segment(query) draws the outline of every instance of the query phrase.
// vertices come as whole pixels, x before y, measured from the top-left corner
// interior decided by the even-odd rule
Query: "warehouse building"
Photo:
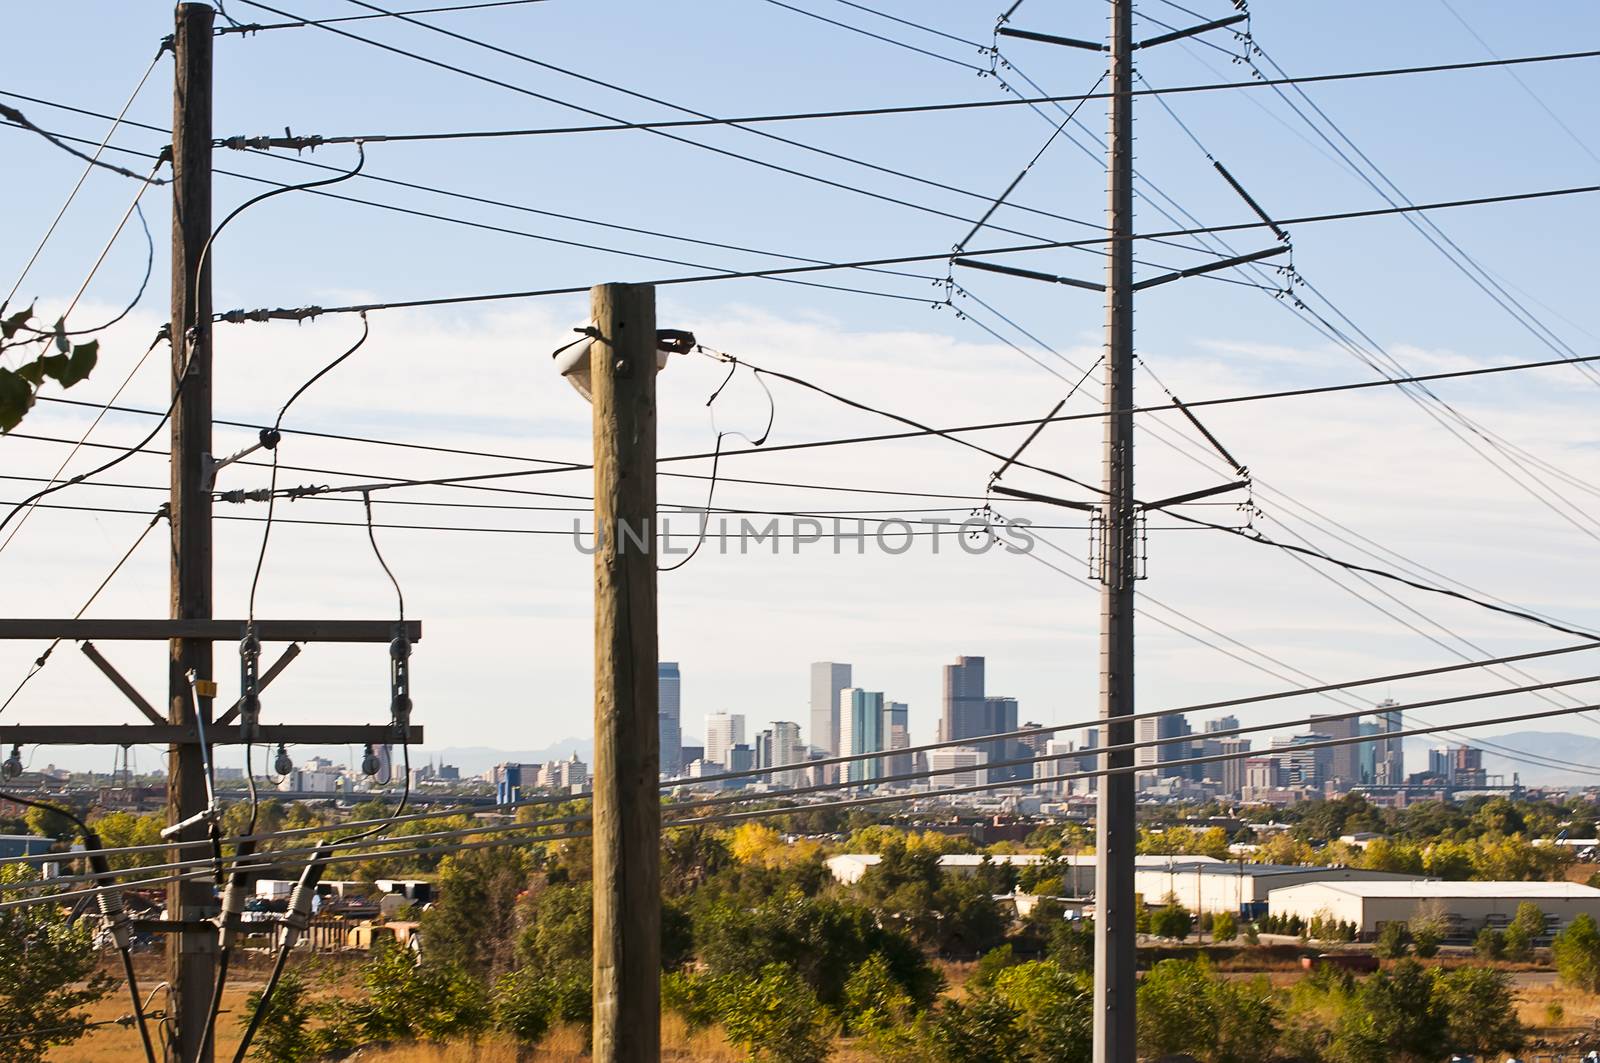
[[[1388,922],[1413,920],[1423,905],[1442,908],[1450,923],[1449,942],[1470,942],[1484,925],[1501,928],[1509,923],[1520,903],[1530,902],[1538,906],[1546,917],[1546,935],[1552,935],[1567,926],[1578,914],[1588,914],[1600,921],[1600,889],[1567,882],[1471,882],[1369,880],[1308,882],[1271,889],[1268,908],[1273,915],[1298,916],[1308,921],[1319,914],[1355,924],[1362,939],[1371,940]]]
[[[1135,870],[1135,889],[1147,905],[1160,905],[1169,895],[1194,913],[1227,911],[1252,919],[1267,915],[1269,894],[1276,889],[1308,883],[1333,883],[1349,881],[1415,881],[1416,876],[1338,866],[1286,865],[1197,861],[1191,858],[1172,858],[1157,866],[1143,864]]]

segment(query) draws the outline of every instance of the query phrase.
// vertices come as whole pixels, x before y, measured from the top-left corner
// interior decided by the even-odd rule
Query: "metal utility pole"
[[[1104,743],[1116,749],[1135,741],[1133,722],[1124,719],[1134,712],[1134,589],[1137,541],[1133,475],[1133,406],[1133,325],[1132,58],[1132,0],[1111,0],[1106,296],[1105,417],[1102,522],[1101,663],[1100,716],[1106,722]],[[1129,770],[1102,777],[1098,790],[1094,994],[1094,1063],[1131,1063],[1135,1060],[1136,928],[1134,869],[1136,841],[1135,777]],[[1130,748],[1106,754],[1106,769],[1131,768],[1135,758]]]
[[[212,618],[212,503],[205,476],[212,435],[212,313],[209,254],[202,267],[202,254],[212,229],[211,165],[213,8],[205,3],[180,3],[176,9],[172,179],[173,199],[171,317],[172,383],[177,399],[171,414],[171,616],[175,621]],[[216,931],[197,922],[215,914],[211,884],[188,880],[168,886],[168,918],[183,928],[168,936],[167,955],[174,1023],[167,1057],[177,1063],[210,1063],[212,1055],[207,1034],[208,1007],[215,976]],[[172,725],[211,724],[212,643],[206,639],[178,637],[170,641],[168,719]],[[188,821],[207,807],[206,748],[195,742],[169,745],[167,811],[168,824]],[[204,839],[207,825],[198,823],[177,835],[180,840]],[[173,850],[175,861],[193,850]]]
[[[593,411],[595,526],[595,743],[593,793],[593,1058],[596,1063],[657,1063],[660,1037],[659,750],[657,676],[657,576],[654,543],[656,500],[656,332],[654,287],[646,285],[606,284],[590,289],[595,336],[589,353]]]

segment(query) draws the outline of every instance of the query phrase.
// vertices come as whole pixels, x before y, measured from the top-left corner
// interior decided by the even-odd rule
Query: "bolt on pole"
[[[590,290],[595,338],[590,349],[594,439],[595,555],[595,745],[593,791],[593,1063],[658,1063],[660,1035],[659,748],[657,676],[657,574],[655,550],[656,472],[656,350],[655,289],[649,285],[606,284]]]
[[[1114,748],[1134,742],[1134,726],[1126,717],[1134,713],[1134,586],[1137,551],[1134,491],[1133,419],[1127,412],[1133,407],[1132,118],[1132,0],[1112,0],[1109,81],[1105,405],[1109,415],[1105,418],[1102,519],[1104,531],[1101,582],[1101,661],[1100,718],[1106,721],[1103,744]],[[1098,790],[1096,835],[1094,1004],[1093,1063],[1133,1063],[1136,1057],[1136,923],[1134,879],[1136,836],[1135,778],[1131,771],[1102,777]],[[1105,754],[1107,769],[1131,768],[1135,758],[1130,748]]]

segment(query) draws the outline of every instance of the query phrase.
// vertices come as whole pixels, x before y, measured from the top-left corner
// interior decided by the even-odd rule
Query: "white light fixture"
[[[588,327],[573,330],[583,334],[582,338],[556,350],[552,355],[556,370],[587,400],[592,402],[590,353],[597,336],[597,328],[591,323]],[[666,367],[670,355],[674,353],[686,353],[694,348],[695,342],[694,334],[679,330],[657,330],[656,367],[658,372]]]

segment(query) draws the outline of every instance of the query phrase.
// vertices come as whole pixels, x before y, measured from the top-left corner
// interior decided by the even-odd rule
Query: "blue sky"
[[[702,557],[662,580],[662,657],[684,662],[685,731],[710,710],[803,721],[807,661],[851,659],[863,684],[911,703],[913,731],[931,738],[941,665],[962,653],[987,655],[994,691],[1020,697],[1023,716],[1057,723],[1093,714],[1094,596],[1025,558]],[[681,112],[576,79],[582,74],[713,115],[748,114],[1002,98],[978,49],[834,0],[590,4],[551,2],[422,19],[553,65],[549,70],[389,19],[344,24],[346,30],[628,121],[683,117]],[[683,132],[683,137],[845,184],[835,189],[644,132],[369,147],[366,172],[573,216],[829,260],[944,252],[983,208],[981,199],[866,169],[734,128]],[[661,323],[693,328],[705,343],[936,424],[1042,414],[1098,352],[1101,309],[1097,295],[980,273],[955,278],[1062,357],[970,303],[971,317],[1005,334],[1049,371],[945,308],[928,281],[844,272],[816,279],[919,297],[893,300],[756,279],[661,289]],[[1501,597],[1594,626],[1595,540],[1535,502],[1396,394],[1360,394],[1218,409],[1206,421],[1259,477],[1386,546]],[[537,746],[588,729],[588,561],[564,538],[392,530],[384,541],[428,630],[415,677],[431,745]],[[587,306],[571,298],[374,314],[372,342],[295,408],[293,426],[571,460],[587,453],[587,409],[542,364]],[[650,279],[701,271],[305,196],[279,197],[233,225],[216,250],[217,309],[411,298]],[[1501,69],[1311,86],[1312,98],[1415,202],[1594,183],[1596,60],[1518,68],[1570,134]],[[588,124],[581,113],[308,27],[218,41],[216,134],[360,134]],[[1202,533],[1154,533],[1148,593],[1231,637],[1329,680],[1453,660],[1449,653],[1274,553]],[[1418,371],[1532,360],[1551,354],[1397,217],[1296,227],[1294,266],[1377,342]],[[1202,278],[1155,289],[1139,303],[1139,352],[1185,399],[1368,378],[1371,373],[1255,288]],[[1594,350],[1591,250],[1600,208],[1591,196],[1440,212],[1440,226],[1569,343]],[[0,89],[100,111],[117,110],[170,26],[168,5],[64,2],[7,12],[16,41]],[[1288,216],[1383,205],[1268,88],[1172,97],[1178,116],[1275,215]],[[1053,131],[1048,117],[1014,107],[964,113],[816,121],[763,129],[984,196],[999,193]],[[1257,5],[1254,38],[1291,75],[1478,59],[1484,49],[1438,0],[1409,4]],[[1459,409],[1586,484],[1600,481],[1593,385],[1571,369],[1438,387]],[[70,615],[137,531],[137,517],[40,510],[0,557],[12,615]],[[267,615],[382,615],[393,606],[359,529],[287,526],[275,535],[262,597]],[[937,440],[725,461],[724,475],[979,496],[993,462]],[[356,321],[331,317],[310,325],[228,326],[218,331],[218,416],[269,419],[290,390],[355,337]],[[547,236],[729,269],[782,264],[772,257],[665,240],[358,180],[335,191]],[[6,129],[7,191],[0,204],[7,288],[82,167],[35,138]],[[1138,170],[1207,224],[1250,220],[1191,139],[1152,101],[1138,104]],[[72,294],[133,192],[126,178],[94,174],[19,292],[56,309]],[[1144,707],[1255,692],[1280,682],[1150,625],[1142,627]],[[1582,49],[1600,39],[1600,12],[1583,3],[1544,3],[1536,14],[1453,0],[1454,7],[1501,56]],[[282,681],[283,713],[338,717],[384,702],[382,661],[320,647]],[[1058,138],[1013,194],[1022,206],[1096,222],[1104,204],[1104,173],[1090,152]],[[55,661],[7,715],[121,721],[126,710],[81,661]],[[293,439],[283,461],[387,475],[454,475],[506,463]],[[101,368],[73,397],[107,399],[146,345],[163,306],[165,192],[146,197],[158,252],[151,297],[108,339]],[[705,402],[721,370],[697,359],[662,376],[662,453],[710,449]],[[1100,74],[1094,54],[1011,40],[1003,77],[1060,94],[1088,91]],[[775,443],[885,429],[886,423],[776,384]],[[1541,629],[1407,591],[1404,601],[1493,652],[1552,645]],[[1140,73],[1158,87],[1248,77],[1224,52],[1186,43],[1141,55]],[[883,0],[877,10],[986,46],[1000,6]],[[161,551],[147,549],[110,590],[99,615],[156,615],[165,605]],[[887,497],[722,485],[718,504],[778,509],[892,507]],[[143,241],[130,227],[89,290],[83,317],[120,306],[143,270]],[[240,610],[260,528],[230,523],[219,532],[218,608]],[[1086,424],[1047,431],[1032,459],[1085,479],[1097,475],[1096,432]],[[1218,474],[1141,442],[1141,481],[1153,495],[1203,486]],[[572,516],[394,508],[391,521],[569,528]],[[1086,38],[1104,32],[1100,16],[1030,0],[1014,25]],[[745,377],[717,403],[718,426],[760,430],[766,399]],[[1049,241],[1093,236],[1093,228],[1005,207],[995,223]],[[66,448],[0,439],[6,471],[49,476]],[[98,139],[106,123],[5,97],[48,129]],[[1096,254],[1061,250],[1016,257],[1021,266],[1094,278]],[[287,162],[218,151],[217,166],[283,181],[314,173]],[[162,62],[129,116],[166,125],[170,63]],[[89,423],[80,412],[41,405],[28,429],[75,439]],[[361,13],[351,2],[283,0],[272,5],[311,18]],[[162,373],[151,363],[124,398],[158,405]],[[289,516],[351,521],[358,508],[306,502]],[[943,55],[937,59],[791,11],[795,7]],[[161,667],[121,646],[119,661],[154,689]],[[136,440],[142,421],[112,416],[94,439]],[[1149,248],[1150,271],[1201,261],[1191,251]],[[128,505],[131,492],[80,487],[82,505]],[[218,176],[218,215],[256,186]],[[130,461],[126,482],[161,483],[158,459]],[[153,152],[162,136],[124,128],[113,143]],[[1,647],[0,665],[19,673],[38,648]],[[662,498],[692,504],[704,481],[663,485]],[[1142,184],[1140,227],[1168,228]],[[1140,12],[1169,23],[1190,17],[1152,0]],[[847,189],[911,200],[957,219],[895,205]],[[1265,233],[1230,235],[1240,251],[1269,245]],[[570,494],[588,491],[582,475],[548,478]],[[329,146],[315,160],[346,165],[354,150]],[[1098,133],[1104,110],[1092,101],[1080,116]],[[974,247],[1029,242],[990,231]],[[277,18],[234,0],[236,19]],[[1051,533],[1081,554],[1083,531]],[[1473,689],[1467,680],[1397,694]]]

